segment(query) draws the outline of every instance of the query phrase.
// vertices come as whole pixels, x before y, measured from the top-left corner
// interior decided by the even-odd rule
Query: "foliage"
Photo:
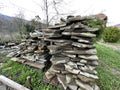
[[[61,89],[54,87],[50,85],[45,84],[43,81],[43,79],[44,73],[38,70],[25,65],[23,65],[19,63],[8,60],[4,66],[0,67],[0,74],[4,75],[21,84],[27,87],[28,85],[27,81],[26,80],[27,76],[31,76],[33,90],[61,90]]]
[[[118,74],[116,73],[118,72],[120,73],[120,53],[104,46],[96,44],[96,46],[95,44],[98,53],[99,61],[99,65],[97,70],[99,78],[99,80],[97,80],[97,84],[99,85],[100,89],[101,90],[120,90],[120,74]]]
[[[92,27],[93,28],[98,28],[98,31],[94,32],[98,38],[100,38],[102,33],[104,29],[103,24],[105,24],[105,22],[96,18],[95,19],[91,19],[87,21],[88,26]]]
[[[28,24],[26,24],[25,26],[24,24],[25,30],[26,33],[33,32],[35,28],[35,26]]]
[[[109,27],[105,28],[105,31],[104,31],[102,36],[104,41],[107,42],[117,42],[119,40],[120,36],[120,30],[116,27]]]

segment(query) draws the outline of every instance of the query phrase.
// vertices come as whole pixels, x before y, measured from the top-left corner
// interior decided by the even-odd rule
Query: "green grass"
[[[120,44],[120,39],[116,42],[119,44]]]
[[[4,75],[21,84],[27,87],[28,85],[27,81],[26,80],[27,76],[31,76],[32,82],[33,90],[61,90],[58,88],[54,87],[50,85],[45,84],[43,81],[43,79],[44,73],[38,70],[25,65],[20,64],[16,62],[10,61],[11,60],[7,61],[7,63],[2,67],[0,67],[0,74]]]
[[[99,65],[97,70],[98,72],[99,80],[97,80],[97,83],[101,89],[102,90],[120,90],[120,73],[119,75],[115,75],[115,74],[113,71],[112,73],[110,69],[113,69],[119,72],[120,72],[120,53],[104,46],[96,44],[95,46],[96,46],[98,54],[99,60]]]
[[[97,80],[97,83],[101,90],[120,90],[120,74],[117,74],[117,75],[113,72],[111,72],[111,69],[113,69],[119,72],[120,72],[120,52],[115,51],[111,49],[101,45],[95,44],[96,48],[98,52],[99,61],[99,65],[97,70],[99,78],[99,80]],[[24,65],[11,61],[7,59],[6,60],[6,64],[3,65],[5,66],[0,67],[0,74],[4,75],[21,84],[27,87],[28,86],[26,81],[26,77],[31,75],[32,81],[33,90],[61,90],[58,88],[56,88],[50,85],[46,85],[43,81],[43,79],[44,73],[28,66]]]

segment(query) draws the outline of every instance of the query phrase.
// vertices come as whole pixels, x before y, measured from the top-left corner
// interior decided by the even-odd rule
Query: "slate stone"
[[[87,50],[82,50],[84,51],[80,50],[72,50],[66,51],[68,50],[62,52],[66,53],[71,54],[75,55],[73,54],[84,55],[92,55],[97,54],[96,50],[94,49],[91,49]]]
[[[93,60],[91,61],[97,60],[98,62],[98,57],[95,55],[78,55],[78,57],[84,59],[89,60]]]
[[[72,74],[67,74],[66,77],[66,83],[68,84],[72,82],[72,76],[73,78]]]
[[[78,86],[76,85],[68,85],[69,89],[72,90],[78,90]]]
[[[69,35],[74,36],[78,36],[90,38],[95,38],[97,36],[95,34],[87,33],[81,33],[69,32],[62,32],[63,35]]]
[[[70,66],[65,64],[65,70],[73,74],[79,74],[80,70],[76,69],[72,69],[74,68]]]
[[[79,75],[81,74],[77,75],[79,79],[83,82],[87,83],[91,82],[95,82],[96,81],[92,78],[89,78],[83,75]]]
[[[77,47],[80,48],[87,48],[89,49],[96,48],[92,45],[84,44],[76,42],[73,42],[72,45]]]
[[[47,28],[52,29],[58,29],[67,25],[64,23],[63,24],[59,24],[54,26],[50,26]]]
[[[87,77],[93,78],[94,79],[98,79],[98,77],[99,76],[95,75],[85,72],[80,71],[80,73],[78,73]]]
[[[90,85],[83,83],[79,80],[75,80],[77,85],[83,89],[86,90],[93,90],[93,89]]]
[[[57,75],[57,78],[58,80],[62,85],[64,89],[65,90],[67,89],[66,78],[66,76],[64,75]]]
[[[51,80],[54,76],[55,78],[55,74],[53,74],[47,71],[45,74],[45,77],[49,80]]]

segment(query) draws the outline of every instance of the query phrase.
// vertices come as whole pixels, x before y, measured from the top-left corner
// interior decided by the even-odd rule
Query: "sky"
[[[100,13],[103,13],[107,15],[108,17],[108,23],[106,24],[111,25],[119,24],[120,22],[120,11],[119,13],[120,5],[119,0],[63,0],[63,2],[59,5],[58,10],[59,8],[59,12],[68,14],[77,15],[82,15],[80,16],[88,15],[92,15]],[[0,0],[0,13],[3,14],[11,16],[15,16],[21,11],[22,11],[25,17],[25,19],[29,20],[33,19],[36,15],[38,15],[42,18],[40,19],[43,20],[45,19],[45,12],[40,8],[43,7],[43,3],[42,0]],[[53,9],[54,8],[50,7],[50,12],[49,14],[51,18],[55,13],[54,11],[53,13]],[[50,0],[49,0],[47,1],[52,1]]]

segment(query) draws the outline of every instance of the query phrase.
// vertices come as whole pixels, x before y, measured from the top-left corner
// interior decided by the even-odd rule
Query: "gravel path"
[[[107,43],[97,42],[98,44],[103,45],[107,47],[109,47],[113,49],[114,50],[116,50],[120,52],[120,44],[112,43]]]

